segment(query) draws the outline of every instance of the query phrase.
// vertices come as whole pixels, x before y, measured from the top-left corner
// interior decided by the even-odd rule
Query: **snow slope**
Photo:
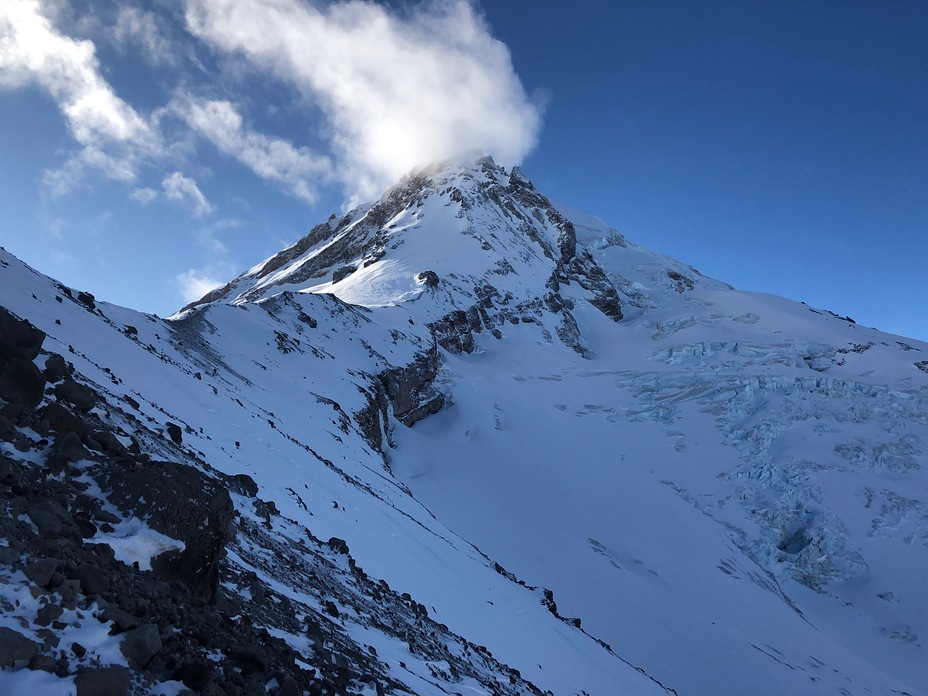
[[[4,254],[0,285],[2,304],[48,333],[84,377],[116,403],[125,395],[139,402],[139,420],[154,434],[168,420],[186,426],[183,448],[216,471],[250,474],[282,513],[272,531],[284,539],[302,524],[318,538],[344,538],[359,566],[428,608],[431,617],[552,693],[829,694],[928,693],[928,660],[923,642],[928,626],[928,476],[928,344],[889,335],[783,298],[735,290],[677,261],[637,246],[597,219],[556,208],[522,175],[484,159],[414,172],[377,202],[315,227],[307,237],[165,321],[100,302],[93,312],[64,298],[58,286]],[[478,682],[436,676],[425,660],[357,618],[344,627],[410,667],[392,673],[414,693],[493,692],[486,671]],[[179,458],[162,437],[142,443],[161,458]],[[285,595],[299,599],[301,589],[268,575]]]

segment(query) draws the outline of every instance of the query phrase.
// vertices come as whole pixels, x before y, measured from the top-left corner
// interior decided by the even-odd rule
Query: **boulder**
[[[120,644],[120,650],[127,659],[129,666],[135,669],[143,669],[155,654],[162,648],[162,644],[157,626],[153,624],[146,624],[135,629],[126,632]]]
[[[12,629],[4,627],[0,627],[0,667],[7,667],[21,660],[28,660],[38,654],[40,647],[38,643],[27,638],[20,633]]]
[[[110,586],[109,580],[100,568],[94,565],[89,564],[85,564],[78,567],[73,573],[73,579],[79,580],[83,593],[90,595],[96,595],[106,592]]]
[[[56,383],[70,376],[71,372],[65,360],[61,355],[53,353],[46,360],[44,373],[49,383]]]
[[[11,421],[0,413],[0,440],[9,442],[13,441],[17,434],[17,430]]]
[[[0,373],[0,396],[7,401],[20,404],[27,410],[35,409],[43,399],[45,386],[45,377],[36,365],[31,360],[14,360],[5,365]]]
[[[74,680],[77,696],[128,696],[130,689],[130,672],[126,667],[114,665],[107,667],[90,669],[77,675]]]
[[[259,491],[258,486],[254,480],[248,474],[238,474],[231,477],[231,484],[234,490],[240,494],[249,497],[256,497]]]
[[[32,562],[25,568],[24,573],[28,579],[40,587],[46,587],[49,583],[58,565],[56,560],[52,558],[41,558]]]
[[[80,533],[70,513],[55,501],[49,498],[36,498],[28,505],[27,514],[38,529],[41,536],[47,539],[52,539],[64,537],[76,540],[80,538]]]
[[[51,430],[60,433],[73,432],[83,439],[87,433],[87,427],[78,417],[73,414],[65,407],[59,403],[53,401],[47,405],[43,413],[44,419],[48,421]]]
[[[73,432],[67,432],[58,436],[55,442],[53,449],[53,453],[57,454],[71,462],[76,462],[86,458],[89,454],[84,447],[79,436]]]
[[[86,412],[91,410],[96,404],[96,395],[92,389],[73,380],[66,379],[55,387],[55,394],[58,399],[65,401],[71,404],[80,412]]]
[[[182,443],[182,431],[179,425],[172,422],[167,422],[166,425],[167,432],[170,438],[174,443],[178,445]]]
[[[168,552],[152,559],[152,572],[158,579],[182,582],[193,595],[207,601],[211,600],[218,584],[220,562],[226,542],[231,538],[234,508],[228,492],[221,483],[192,467],[169,462],[153,462],[132,467],[111,467],[94,474],[97,482],[108,498],[124,515],[145,518],[153,529],[185,544],[185,550]]]
[[[46,334],[28,322],[18,319],[4,308],[0,306],[0,366],[12,360],[22,360],[33,361],[38,355]]]

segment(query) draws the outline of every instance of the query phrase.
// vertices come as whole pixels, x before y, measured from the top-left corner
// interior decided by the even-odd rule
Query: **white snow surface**
[[[510,209],[480,194],[485,183],[507,187],[508,173],[485,162],[424,173],[425,185],[353,245],[355,253],[303,278],[299,273],[334,242],[324,238],[269,274],[272,258],[237,278],[223,298],[163,320],[99,301],[93,313],[63,296],[59,285],[0,252],[0,296],[4,305],[48,333],[46,348],[60,352],[114,404],[124,394],[139,401],[142,421],[190,425],[184,443],[221,472],[250,474],[283,514],[320,538],[345,538],[360,566],[430,608],[432,616],[553,694],[657,694],[670,687],[680,694],[928,694],[928,473],[928,371],[928,344],[876,331],[781,297],[739,291],[635,244],[597,219],[562,210],[576,232],[578,255],[587,252],[619,294],[624,318],[616,323],[593,305],[591,292],[575,281],[559,283],[581,336],[582,354],[558,338],[558,315],[543,303],[561,229],[542,206],[509,201]],[[351,416],[365,407],[374,376],[433,346],[428,324],[477,303],[476,285],[491,282],[498,294],[493,307],[531,316],[531,321],[500,321],[476,334],[473,353],[442,352],[438,385],[448,397],[446,408],[408,428],[393,419],[386,461],[365,441]],[[349,622],[392,665],[408,661],[395,675],[415,693],[442,692],[401,643]],[[582,630],[557,618],[542,604],[542,588],[552,589],[559,614],[580,619]],[[358,233],[367,211],[358,209],[339,235]],[[346,264],[357,268],[335,283],[331,275]],[[161,458],[171,456],[154,441],[143,444]],[[426,287],[423,271],[438,275],[439,287]],[[518,584],[495,570],[495,563],[532,588]],[[468,683],[454,685],[461,693],[480,693]],[[115,410],[106,416],[132,433]]]

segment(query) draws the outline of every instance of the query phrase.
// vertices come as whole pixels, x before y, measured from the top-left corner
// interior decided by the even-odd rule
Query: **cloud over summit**
[[[324,191],[338,190],[353,202],[373,198],[411,169],[474,152],[491,155],[504,164],[517,164],[534,147],[541,124],[541,108],[529,98],[514,71],[507,47],[492,36],[475,0],[425,0],[403,4],[402,10],[370,0],[182,0],[143,6],[112,0],[79,0],[69,13],[57,0],[17,0],[0,3],[0,89],[38,88],[52,98],[75,146],[60,167],[45,172],[44,181],[49,191],[62,194],[75,190],[89,177],[100,176],[125,186],[133,201],[184,200],[195,215],[205,215],[223,195],[183,184],[192,180],[184,171],[203,170],[196,159],[205,147],[288,195],[312,206]],[[157,86],[162,102],[132,103],[140,80]],[[130,71],[115,70],[109,61],[128,61]]]
[[[290,85],[322,109],[328,119],[330,142],[338,176],[350,195],[372,197],[411,168],[475,150],[491,154],[503,163],[516,164],[534,147],[541,122],[540,109],[527,96],[512,66],[508,48],[493,37],[473,4],[466,0],[438,0],[417,4],[401,15],[373,2],[358,0],[321,5],[293,0],[189,0],[186,15],[188,30],[219,51],[241,54],[259,68]]]

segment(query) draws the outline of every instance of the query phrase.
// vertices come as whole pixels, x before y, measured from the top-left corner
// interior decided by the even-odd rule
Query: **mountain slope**
[[[392,693],[655,693],[706,694],[925,693],[926,573],[928,569],[928,483],[923,467],[928,439],[928,345],[888,335],[782,298],[737,291],[669,258],[637,246],[598,220],[554,207],[517,169],[509,173],[488,160],[447,164],[412,174],[377,202],[318,225],[308,236],[165,321],[80,298],[4,254],[0,285],[4,306],[48,334],[42,350],[67,356],[77,381],[93,387],[103,405],[90,413],[153,459],[190,465],[230,492],[237,520],[214,599],[229,617],[243,610],[316,666],[316,684],[336,688],[323,656],[337,653]],[[30,424],[59,400],[52,393],[18,423],[20,448],[4,443],[3,455],[40,471],[58,439],[39,437]],[[325,640],[307,639],[309,625],[325,627]],[[360,693],[375,682],[342,681]],[[107,468],[79,460],[73,468]]]

